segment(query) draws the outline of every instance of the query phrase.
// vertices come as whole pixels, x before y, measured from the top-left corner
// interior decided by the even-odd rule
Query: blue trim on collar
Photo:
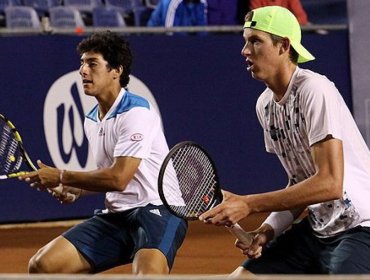
[[[110,115],[107,119],[114,118],[118,115],[122,113],[126,112],[133,108],[137,107],[141,107],[145,108],[150,109],[150,105],[148,101],[144,98],[140,96],[127,91],[119,103],[116,108]],[[95,105],[93,109],[86,115],[86,119],[87,118],[95,122],[99,121],[98,120],[97,118],[98,114],[98,105]]]

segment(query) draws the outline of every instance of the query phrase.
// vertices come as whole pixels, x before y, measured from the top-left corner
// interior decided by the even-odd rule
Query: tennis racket
[[[158,189],[160,197],[163,203],[170,212],[179,217],[189,220],[197,220],[201,214],[214,207],[222,201],[223,197],[215,164],[205,149],[196,143],[189,141],[179,143],[172,148],[164,160],[159,173],[158,184]],[[253,239],[253,236],[244,231],[239,224],[234,224],[233,226],[227,227],[232,234],[245,244],[250,245]]]
[[[4,116],[5,115],[0,114],[0,180],[8,179],[12,178],[16,178],[29,172],[30,171],[36,171],[37,169],[31,160],[25,148],[21,137],[19,133],[13,123]],[[64,187],[60,186],[52,189],[48,189],[49,194],[54,192],[58,194],[62,193]],[[67,193],[68,200],[74,199],[77,197],[73,194]],[[24,168],[25,170],[21,170]]]

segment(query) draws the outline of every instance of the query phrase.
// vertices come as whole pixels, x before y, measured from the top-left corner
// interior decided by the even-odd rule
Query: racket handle
[[[238,223],[235,224],[231,226],[226,226],[231,233],[240,241],[245,244],[245,245],[250,246],[253,240],[253,235],[249,233],[246,232]]]

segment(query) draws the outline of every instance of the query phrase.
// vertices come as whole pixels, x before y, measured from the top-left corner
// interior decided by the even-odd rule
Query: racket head
[[[168,208],[170,212],[179,217],[189,220],[197,220],[199,216],[222,201],[222,194],[216,167],[212,159],[206,150],[197,143],[190,141],[185,141],[177,144],[170,150],[163,162],[159,173],[158,182],[158,189],[160,197],[164,205]]]
[[[36,170],[36,168],[30,159],[26,151],[25,151],[21,137],[19,133],[11,121],[7,119],[4,115],[0,114],[0,179],[4,179],[9,178],[16,177],[20,175],[19,171],[21,167],[24,162],[26,163],[28,168],[32,170]]]

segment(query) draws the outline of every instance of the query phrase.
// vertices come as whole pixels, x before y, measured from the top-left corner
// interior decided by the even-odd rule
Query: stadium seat
[[[39,18],[37,13],[36,10],[31,7],[23,6],[10,6],[6,8],[5,9],[5,15],[6,27],[14,29],[15,28],[23,28],[40,29],[41,26]]]
[[[133,10],[134,24],[136,26],[146,26],[150,16],[153,10],[145,5],[142,0],[131,0],[132,12]]]
[[[22,5],[21,1],[19,0],[0,0],[0,10],[3,11],[4,11],[6,7],[11,6]]]
[[[56,28],[68,28],[85,27],[82,17],[79,11],[76,9],[72,7],[64,6],[60,6],[56,7],[53,7],[49,9],[50,19],[50,23],[51,27]]]
[[[93,26],[98,27],[126,27],[126,24],[121,14],[115,9],[111,7],[97,7],[93,9],[92,19],[93,21]]]
[[[23,0],[23,4],[24,6],[28,6],[34,8],[37,12],[39,16],[39,17],[48,16],[50,7],[53,7],[61,5],[61,0]]]
[[[5,8],[11,6],[21,5],[21,4],[20,0],[0,0],[0,26],[6,27],[5,26]]]
[[[105,0],[105,5],[108,7],[112,7],[127,11],[131,11],[132,9],[132,5],[131,0]]]
[[[119,11],[125,20],[125,21],[128,25],[132,25],[134,24],[133,19],[133,9],[132,5],[131,0],[105,0],[105,6],[113,8]]]
[[[142,7],[134,7],[133,9],[134,25],[137,26],[147,26],[147,23],[153,10],[154,9],[149,8],[145,6],[140,6]]]
[[[92,24],[92,12],[95,7],[103,6],[103,0],[63,0],[63,5],[69,7],[67,6],[72,7],[78,10],[80,13],[85,24],[86,25],[91,26]]]
[[[77,9],[81,12],[88,12],[92,13],[92,12],[95,7],[103,6],[103,4],[101,0],[64,0],[63,2],[64,6],[70,6]]]

